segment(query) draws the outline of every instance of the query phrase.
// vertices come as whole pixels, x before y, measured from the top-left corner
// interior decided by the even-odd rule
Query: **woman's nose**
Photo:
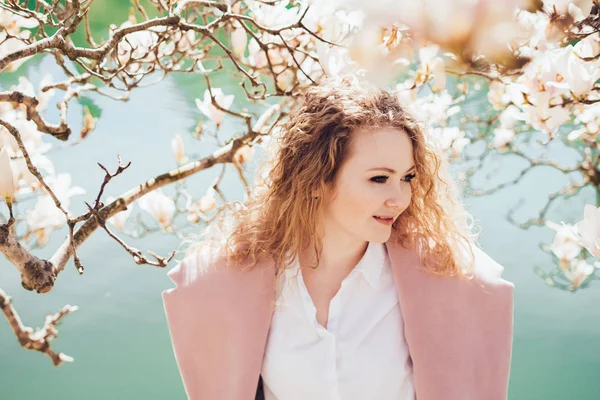
[[[386,204],[389,207],[398,209],[403,210],[407,206],[411,196],[411,191],[410,187],[405,188],[401,186],[395,189],[394,193],[387,199]]]

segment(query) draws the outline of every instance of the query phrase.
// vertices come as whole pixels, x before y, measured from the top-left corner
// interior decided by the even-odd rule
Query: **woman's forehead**
[[[379,129],[359,130],[353,133],[353,137],[351,142],[352,150],[348,161],[359,167],[369,168],[378,167],[385,167],[403,171],[411,166],[413,161],[413,151],[412,142],[408,134],[402,130],[394,128],[377,128]]]

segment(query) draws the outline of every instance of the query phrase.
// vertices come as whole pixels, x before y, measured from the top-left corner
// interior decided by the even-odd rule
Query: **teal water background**
[[[130,256],[102,231],[98,231],[78,249],[86,270],[80,277],[70,263],[57,280],[53,291],[42,295],[22,290],[16,268],[0,257],[0,286],[10,295],[26,326],[42,326],[45,314],[58,311],[64,304],[76,304],[81,309],[63,320],[53,348],[76,358],[74,363],[53,367],[47,355],[22,349],[5,320],[0,320],[0,400],[18,400],[36,398],[59,399],[181,399],[185,397],[173,355],[160,296],[161,291],[172,286],[165,269],[136,265]],[[595,282],[586,290],[570,293],[548,287],[532,270],[537,265],[547,270],[553,267],[551,257],[539,249],[539,243],[552,241],[553,232],[547,228],[518,229],[507,222],[505,214],[521,197],[526,200],[517,217],[523,221],[544,205],[548,194],[566,184],[567,178],[553,170],[540,168],[523,179],[520,184],[490,196],[467,199],[468,210],[481,222],[483,233],[480,240],[484,251],[505,267],[505,278],[515,283],[515,330],[509,398],[515,400],[600,400],[600,283]],[[70,172],[74,184],[87,190],[86,195],[72,197],[72,213],[85,213],[84,201],[92,202],[104,176],[96,161],[114,171],[117,153],[121,153],[125,162],[132,161],[131,167],[109,184],[106,195],[116,195],[150,178],[176,167],[169,147],[174,132],[182,133],[188,149],[196,158],[209,154],[216,147],[204,142],[194,142],[187,133],[192,131],[200,114],[192,100],[203,95],[205,85],[203,76],[171,76],[159,85],[133,91],[130,102],[122,103],[93,95],[94,102],[102,109],[102,116],[95,131],[80,146],[60,148],[61,143],[53,142],[56,148],[50,156],[58,172]],[[128,1],[105,0],[93,11],[92,28],[102,34],[110,22],[120,24],[126,17],[129,7]],[[575,222],[582,217],[584,203],[595,203],[596,193],[586,190],[573,199],[555,204],[550,213],[553,221]],[[15,82],[18,74],[27,74],[36,88],[43,72],[59,77],[58,69],[48,57],[26,65],[15,74],[5,74],[0,79],[2,89]],[[136,240],[126,239],[131,245],[165,255],[180,244],[177,238],[158,233]],[[515,159],[504,158],[488,176],[478,180],[490,186],[513,178],[523,166]],[[219,171],[213,168],[187,180],[188,190],[199,197]],[[222,188],[230,199],[241,197],[241,188],[234,172],[228,171]],[[66,229],[53,234],[46,247],[35,251],[39,257],[49,257],[62,242]],[[237,81],[217,79],[215,83],[229,93],[240,93]],[[70,122],[75,128],[81,125],[81,107],[75,104],[70,109]],[[574,159],[572,153],[558,146],[553,151],[557,159],[567,162]],[[237,125],[228,120],[222,130],[228,135],[239,133]],[[45,118],[57,122],[57,110],[51,105]],[[173,184],[164,191],[174,193]]]

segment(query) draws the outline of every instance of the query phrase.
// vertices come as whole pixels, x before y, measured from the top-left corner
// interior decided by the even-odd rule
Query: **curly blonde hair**
[[[417,247],[424,268],[438,275],[458,275],[465,278],[472,277],[473,264],[467,265],[461,261],[460,244],[468,243],[472,261],[475,257],[471,245],[476,242],[476,235],[473,231],[473,218],[462,206],[458,182],[450,177],[446,169],[447,162],[443,152],[424,135],[424,130],[402,105],[396,95],[352,76],[341,76],[327,79],[307,90],[302,102],[290,112],[289,117],[282,126],[272,159],[262,165],[264,174],[259,173],[255,189],[244,204],[236,202],[236,207],[223,207],[217,220],[224,237],[221,254],[229,264],[242,268],[253,268],[261,257],[267,256],[273,259],[278,269],[277,278],[293,259],[314,240],[317,260],[323,245],[316,233],[316,216],[325,194],[335,186],[337,174],[349,154],[353,131],[365,128],[391,127],[406,132],[411,138],[417,178],[411,181],[413,195],[409,206],[392,225],[393,235],[404,248]],[[229,227],[224,229],[225,212],[231,214]]]

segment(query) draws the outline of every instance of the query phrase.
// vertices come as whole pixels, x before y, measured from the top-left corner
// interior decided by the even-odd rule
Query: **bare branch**
[[[36,98],[25,95],[23,93],[16,91],[11,92],[0,92],[0,102],[9,102],[15,105],[21,105],[25,106],[27,111],[26,115],[28,120],[33,120],[37,128],[41,132],[47,133],[58,139],[64,141],[68,140],[71,130],[66,121],[66,119],[61,118],[60,125],[52,125],[45,122],[36,109],[39,102]]]
[[[68,314],[77,310],[78,306],[65,305],[57,314],[46,316],[44,327],[34,332],[32,328],[24,326],[18,314],[12,304],[12,300],[0,287],[0,307],[9,323],[18,340],[20,345],[25,349],[38,351],[47,354],[51,359],[54,365],[58,366],[65,362],[72,362],[73,358],[63,353],[57,353],[51,349],[50,342],[56,338],[58,333],[57,326],[62,318]]]

